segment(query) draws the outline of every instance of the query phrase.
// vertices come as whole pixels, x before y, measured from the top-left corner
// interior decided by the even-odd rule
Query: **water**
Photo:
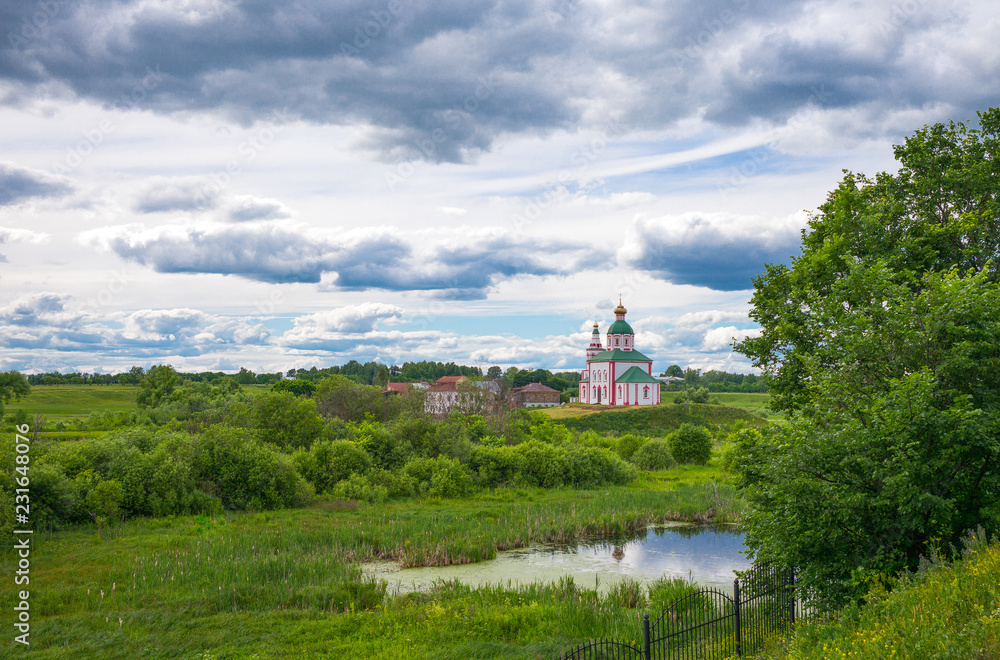
[[[742,553],[744,549],[743,534],[728,528],[675,524],[650,527],[629,538],[590,540],[571,545],[541,544],[521,549],[501,552],[492,560],[465,565],[400,569],[397,564],[382,562],[362,565],[365,571],[387,581],[391,591],[404,592],[427,589],[438,579],[457,579],[470,586],[511,583],[553,582],[564,576],[571,576],[580,587],[597,587],[601,592],[627,577],[645,584],[663,577],[679,577],[703,586],[710,586],[732,591],[734,570],[747,570],[751,564]]]

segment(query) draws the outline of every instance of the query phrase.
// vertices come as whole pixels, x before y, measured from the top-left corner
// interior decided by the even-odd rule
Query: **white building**
[[[606,333],[607,348],[602,346],[598,323],[594,323],[591,342],[587,350],[587,367],[582,373],[579,401],[583,403],[618,406],[641,405],[658,405],[660,401],[660,381],[652,375],[652,360],[636,350],[633,328],[625,321],[626,310],[620,302],[614,311],[616,318]]]

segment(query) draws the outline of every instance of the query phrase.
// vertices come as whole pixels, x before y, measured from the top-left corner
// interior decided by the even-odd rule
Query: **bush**
[[[703,465],[707,463],[711,455],[712,440],[708,430],[704,428],[685,423],[680,426],[675,432],[668,437],[668,441],[674,460],[682,464],[694,464]]]
[[[303,505],[313,498],[314,490],[298,472],[289,457],[278,453],[262,443],[252,431],[223,425],[213,425],[197,441],[195,459],[198,474],[216,488],[223,503],[228,509],[265,509]]]
[[[644,444],[649,441],[648,437],[626,434],[618,438],[616,450],[619,456],[626,461],[630,461],[634,453]]]
[[[665,439],[654,439],[645,443],[633,454],[631,462],[640,469],[648,471],[657,470],[664,470],[673,466],[675,462],[673,456],[672,450]]]
[[[384,486],[373,484],[365,475],[353,474],[346,479],[338,483],[333,489],[333,495],[341,499],[365,501],[371,503],[382,503],[388,498],[388,491]]]
[[[318,493],[327,492],[340,482],[356,474],[363,474],[371,468],[372,460],[366,451],[353,442],[344,440],[336,441],[318,441],[308,451],[300,450],[293,455],[293,459],[303,477],[312,484]]]
[[[513,447],[501,446],[488,446],[484,445],[473,448],[470,458],[469,467],[477,473],[481,484],[487,487],[494,488],[501,486],[514,485],[524,480],[522,474],[524,470],[523,455]]]
[[[440,457],[435,459],[423,458],[413,459],[404,466],[403,473],[413,479],[418,491],[422,494],[440,497],[458,497],[471,493],[474,487],[472,476],[464,466],[456,459]]]

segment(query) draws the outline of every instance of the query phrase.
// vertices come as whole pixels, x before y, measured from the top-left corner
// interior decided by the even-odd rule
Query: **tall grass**
[[[32,654],[41,657],[190,657],[204,650],[222,657],[322,652],[348,657],[530,657],[555,655],[594,635],[624,638],[635,634],[638,609],[658,597],[635,585],[621,585],[605,596],[563,580],[560,584],[470,588],[447,582],[430,593],[385,597],[385,584],[362,575],[359,562],[387,558],[408,566],[459,563],[492,558],[497,551],[543,541],[570,541],[583,536],[624,534],[655,522],[702,519],[713,506],[723,518],[739,508],[726,485],[681,483],[664,489],[621,487],[588,491],[502,489],[467,500],[422,500],[375,506],[322,506],[306,509],[132,521],[97,532],[93,527],[36,536],[32,557]],[[1,569],[11,572],[16,558],[5,550]]]
[[[965,559],[952,564],[937,562],[916,575],[902,579],[892,591],[887,591],[882,583],[876,582],[863,605],[849,607],[828,620],[799,624],[787,648],[773,650],[769,657],[791,660],[838,659],[883,660],[887,658],[981,660],[1000,658],[1000,544],[984,545],[981,534],[973,543]]]

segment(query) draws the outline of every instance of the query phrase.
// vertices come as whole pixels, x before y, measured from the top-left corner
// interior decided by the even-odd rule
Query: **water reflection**
[[[540,545],[499,553],[496,559],[469,565],[399,569],[395,564],[383,563],[363,565],[365,571],[387,580],[391,589],[402,592],[427,589],[436,579],[457,579],[471,586],[502,583],[552,582],[563,576],[572,576],[578,585],[604,590],[626,577],[647,583],[665,576],[689,579],[697,584],[731,590],[735,571],[749,568],[750,563],[742,553],[744,549],[743,534],[732,529],[675,524],[663,526],[651,526],[630,537],[586,541],[571,545]]]

